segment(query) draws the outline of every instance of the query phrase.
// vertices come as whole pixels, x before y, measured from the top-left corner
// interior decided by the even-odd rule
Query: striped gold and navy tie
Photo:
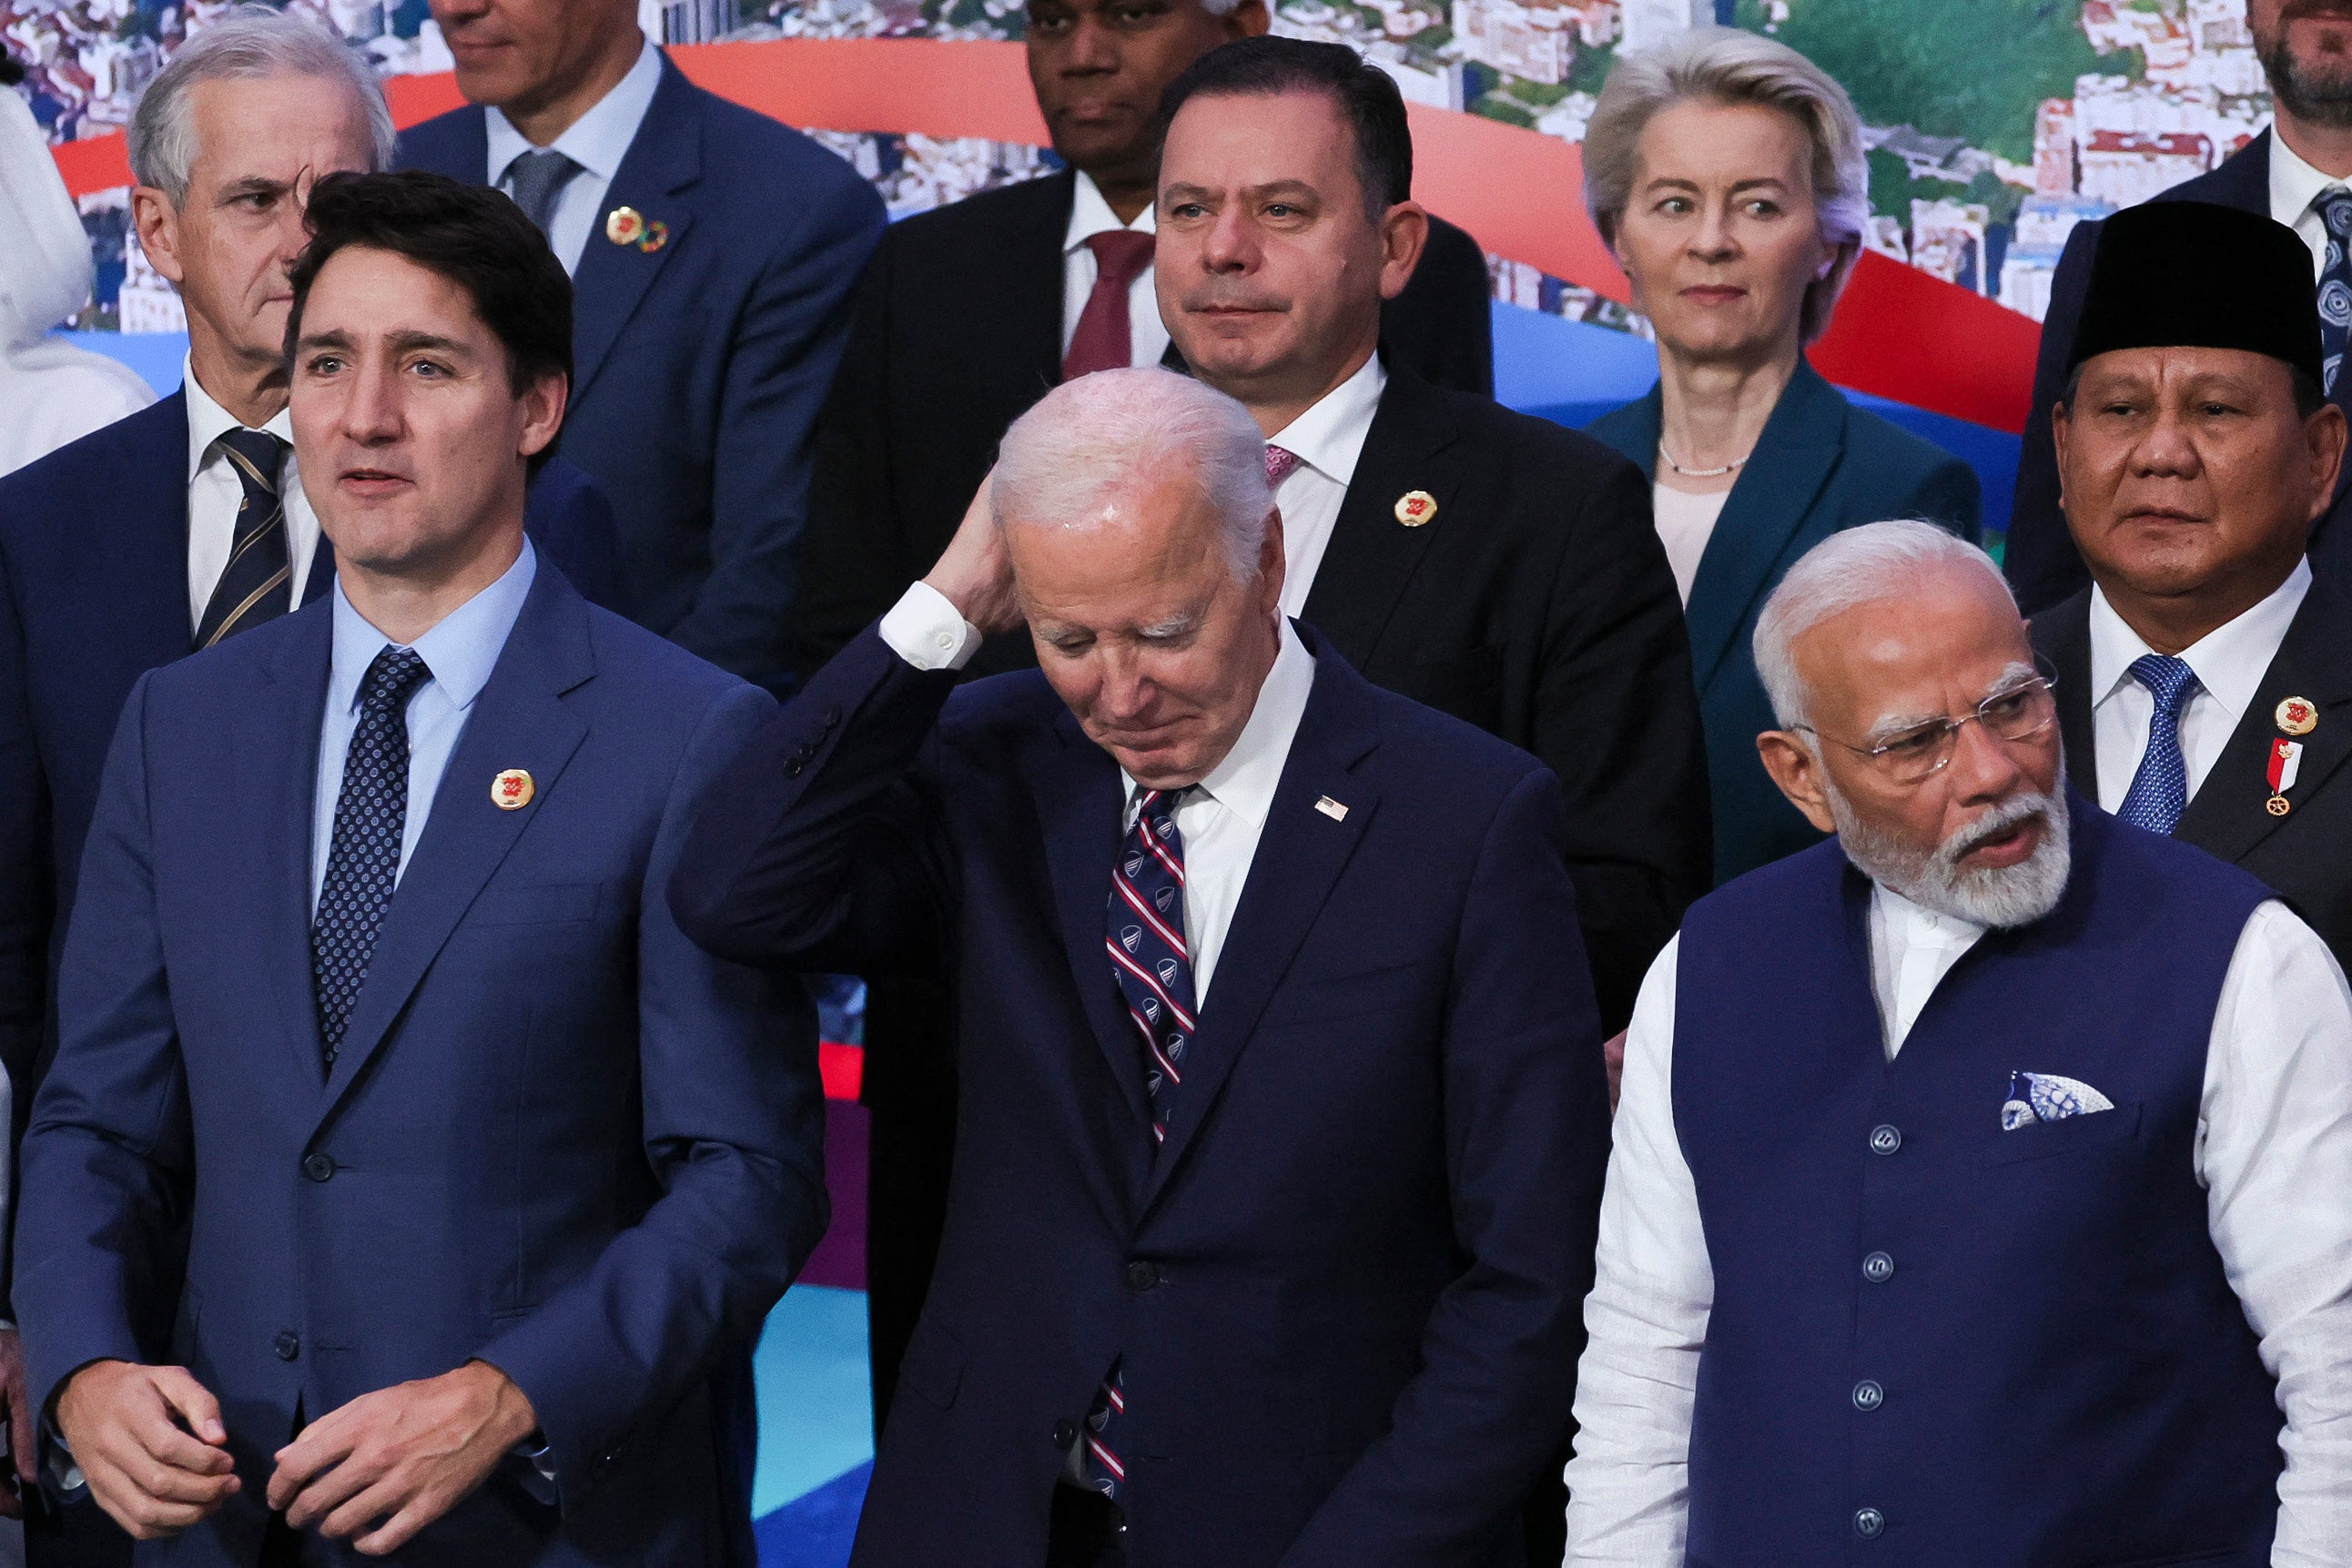
[[[287,443],[267,432],[237,427],[221,435],[215,444],[237,474],[244,493],[236,520],[230,557],[198,622],[194,645],[198,651],[288,612],[289,605],[290,549],[280,488]]]

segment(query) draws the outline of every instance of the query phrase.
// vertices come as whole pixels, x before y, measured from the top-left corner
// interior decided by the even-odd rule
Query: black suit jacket
[[[1004,429],[1060,381],[1064,245],[1076,178],[1067,172],[990,192],[892,225],[860,283],[848,346],[817,429],[808,518],[793,578],[798,588],[797,673],[804,679],[893,603],[941,554],[992,462]],[[1463,230],[1434,221],[1427,250],[1406,291],[1383,309],[1383,335],[1393,359],[1440,382],[1485,394],[1492,389],[1490,288],[1482,251]],[[970,667],[975,675],[1034,664],[1026,635],[993,638]]]
[[[2173,836],[2240,867],[2269,884],[2326,942],[2340,962],[2352,964],[2352,772],[2343,766],[2352,752],[2352,595],[2317,574],[2248,709],[2184,812]],[[2057,666],[2059,709],[2070,776],[2082,794],[2095,799],[2099,786],[2093,734],[2087,589],[2034,618],[2034,647]],[[2306,697],[2319,708],[2316,726],[2300,739],[2305,747],[2284,818],[2269,813],[2267,767],[2272,744],[2283,736],[2274,710],[2288,696]]]
[[[2087,588],[2090,577],[2073,541],[2063,513],[2050,410],[2061,400],[2101,223],[2090,222],[2076,225],[2061,257],[2042,329],[2032,404],[2022,437],[2013,508],[2004,559],[2005,569],[2023,609],[2032,614]],[[2269,215],[2269,158],[2272,132],[2266,131],[2213,171],[2172,188],[2154,199],[2206,202]],[[2339,475],[2334,504],[2315,527],[2308,549],[2316,574],[2352,589],[2352,523],[2342,520],[2352,507],[2352,462]],[[2352,376],[2339,378],[2332,401],[2352,415]]]

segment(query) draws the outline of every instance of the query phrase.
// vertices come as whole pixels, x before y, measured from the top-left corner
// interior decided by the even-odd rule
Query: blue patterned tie
[[[2134,661],[2127,673],[2152,694],[2153,706],[2144,756],[2117,814],[2122,820],[2160,834],[2171,835],[2184,811],[2188,798],[2187,774],[2178,730],[2180,713],[2200,685],[2191,666],[2179,658],[2151,653]]]
[[[564,187],[583,170],[582,166],[564,154],[548,150],[536,150],[519,154],[507,167],[506,177],[511,196],[520,209],[543,233],[547,232]]]
[[[2320,274],[2318,298],[2323,360],[2323,391],[2331,395],[2347,344],[2347,328],[2352,326],[2352,192],[2332,186],[2317,199],[2316,206],[2325,225],[2326,246]]]
[[[193,646],[199,650],[289,612],[289,547],[281,487],[287,443],[269,432],[237,427],[223,434],[215,443],[238,476],[242,495],[232,533],[231,553],[197,625]]]
[[[335,811],[330,852],[311,934],[315,1000],[326,1064],[331,1069],[368,970],[383,918],[394,893],[406,818],[410,752],[405,711],[408,699],[432,674],[422,657],[410,648],[387,646],[372,662],[359,688],[361,713],[349,746]]]
[[[1173,814],[1185,791],[1149,791],[1142,796],[1134,825],[1126,835],[1114,873],[1108,907],[1106,946],[1121,998],[1142,1044],[1155,1151],[1165,1143],[1196,1024],[1193,979],[1185,931],[1183,847]],[[1088,1483],[1117,1500],[1127,1474],[1118,1453],[1118,1427],[1126,1411],[1120,1363],[1117,1359],[1100,1385],[1087,1418],[1082,1469]]]

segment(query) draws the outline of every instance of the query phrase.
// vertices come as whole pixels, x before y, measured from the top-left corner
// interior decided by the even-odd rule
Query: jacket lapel
[[[1843,396],[1801,359],[1731,492],[1700,560],[1686,609],[1696,684],[1705,692],[1732,647],[1750,609],[1766,589],[1842,454],[1848,407]]]
[[[609,239],[603,216],[595,220],[575,273],[575,363],[572,399],[575,408],[587,394],[622,330],[686,235],[694,215],[680,195],[698,182],[701,170],[701,116],[695,89],[665,54],[659,84],[644,120],[606,193],[607,212],[632,206],[647,223],[646,237],[625,246]]]
[[[1379,807],[1379,794],[1351,770],[1379,740],[1364,679],[1302,629],[1318,658],[1315,683],[1274,798],[1208,992],[1200,1009],[1194,1052],[1180,1099],[1181,1111],[1156,1160],[1146,1207],[1158,1200],[1205,1124],[1248,1040]],[[1315,807],[1325,795],[1346,805],[1348,812],[1337,821]]]
[[[551,570],[538,576],[487,684],[476,699],[433,800],[427,822],[387,911],[328,1087],[328,1115],[376,1053],[452,930],[537,813],[532,806],[504,811],[490,801],[489,780],[502,769],[520,768],[530,772],[540,803],[551,796],[589,727],[562,701],[565,695],[595,674],[584,601]]]
[[[268,934],[268,949],[259,956],[302,1082],[319,1089],[325,1082],[309,936],[311,924],[313,831],[320,745],[331,656],[331,607],[314,603],[294,616],[288,634],[263,668],[264,685],[256,701],[240,706],[237,755],[240,799],[257,804],[262,831],[258,852],[261,906],[257,929]]]
[[[1045,754],[1046,764],[1032,783],[1045,839],[1055,901],[1076,987],[1088,1021],[1140,1133],[1150,1121],[1142,1078],[1141,1047],[1118,1004],[1116,984],[1106,951],[1106,912],[1118,846],[1124,803],[1118,768],[1111,757],[1086,737],[1066,708],[1060,710],[1053,723],[1060,746]]]
[[[191,653],[194,632],[189,603],[187,464],[192,445],[184,389],[125,421],[124,434],[130,438],[105,507],[120,531],[109,544],[101,574],[107,602],[102,657],[123,662],[131,674],[179,660]]]
[[[2352,753],[2352,607],[2324,580],[2315,579],[2251,705],[2183,814],[2174,835],[2226,861],[2240,861],[2310,802]],[[2290,695],[2311,699],[2320,710],[2313,731],[2297,737],[2304,745],[2287,817],[2273,816],[2264,804],[2272,794],[2266,773],[2273,743],[2284,736],[2274,718],[2277,705]]]
[[[2094,801],[2099,797],[2096,756],[2088,625],[2088,589],[2035,617],[2033,630],[2042,634],[2034,640],[2054,669],[2056,704],[2069,780],[2076,790]]]
[[[1475,528],[1479,519],[1464,516],[1458,506],[1463,476],[1450,452],[1459,430],[1443,396],[1419,377],[1391,361],[1387,382],[1300,618],[1322,632],[1347,660],[1366,664],[1432,541],[1443,528]],[[1396,501],[1414,489],[1427,491],[1438,504],[1433,518],[1421,527],[1407,527],[1395,517]]]

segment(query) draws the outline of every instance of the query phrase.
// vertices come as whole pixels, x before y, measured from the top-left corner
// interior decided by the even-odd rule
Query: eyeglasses
[[[2038,675],[1994,692],[1968,714],[1926,721],[1905,728],[1874,747],[1862,747],[1823,737],[1864,758],[1891,782],[1905,785],[1919,784],[1948,766],[1955,754],[1958,732],[1968,722],[1979,722],[1989,735],[2003,742],[2021,742],[2043,732],[2055,720],[2054,675]],[[1822,733],[1810,725],[1793,725],[1792,728]]]

